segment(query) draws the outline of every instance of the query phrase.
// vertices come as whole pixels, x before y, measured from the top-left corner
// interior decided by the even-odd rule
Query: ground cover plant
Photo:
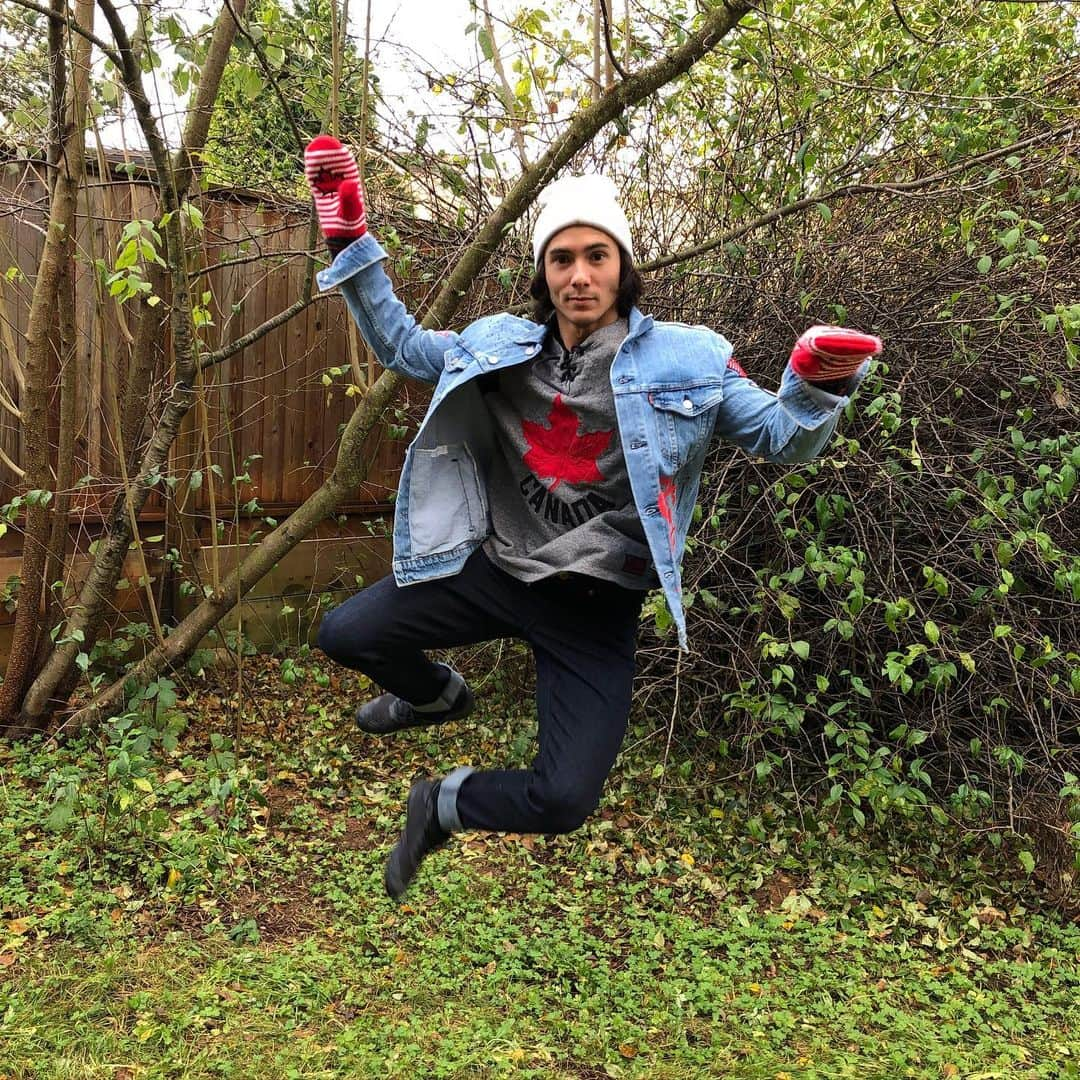
[[[211,674],[182,692],[165,683],[97,735],[58,745],[36,742],[3,748],[0,794],[0,1075],[15,1078],[447,1076],[626,1077],[1059,1077],[1080,1074],[1080,927],[982,834],[919,819],[864,824],[797,795],[798,787],[728,770],[693,737],[668,740],[639,712],[600,813],[585,830],[568,838],[468,835],[428,861],[405,904],[395,907],[381,891],[381,863],[400,823],[402,797],[412,774],[478,758],[523,761],[532,742],[527,663],[516,649],[472,658],[482,706],[475,722],[381,741],[358,739],[342,718],[364,688],[356,677],[326,670],[309,654],[248,660],[244,701],[235,696],[235,672]]]

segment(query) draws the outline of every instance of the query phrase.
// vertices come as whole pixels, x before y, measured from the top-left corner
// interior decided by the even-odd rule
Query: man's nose
[[[589,280],[589,268],[588,263],[584,260],[576,260],[574,264],[571,279],[572,284],[586,284]]]

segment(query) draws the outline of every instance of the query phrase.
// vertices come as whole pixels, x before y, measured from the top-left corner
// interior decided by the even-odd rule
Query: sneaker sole
[[[359,719],[359,712],[355,718],[356,727],[362,732],[373,735],[381,735],[392,734],[399,731],[414,728],[434,726],[463,719],[471,713],[475,706],[475,698],[472,691],[466,686],[467,695],[465,701],[461,707],[455,710],[450,710],[446,713],[433,719],[424,719],[424,714],[413,712],[414,719],[405,722],[383,727],[375,727],[367,726]]]

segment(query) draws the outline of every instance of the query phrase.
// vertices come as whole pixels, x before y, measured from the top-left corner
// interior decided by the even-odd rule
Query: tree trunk
[[[56,324],[60,377],[60,403],[59,442],[56,455],[56,487],[50,536],[44,572],[43,626],[49,627],[58,613],[57,600],[51,585],[62,574],[73,467],[72,452],[74,441],[74,385],[71,366],[75,345],[74,282],[74,239],[73,230],[66,234],[57,293],[57,319]],[[69,127],[65,120],[67,71],[64,50],[66,38],[62,18],[66,13],[66,0],[52,0],[51,9],[58,17],[49,21],[50,86],[51,90],[49,162],[54,183],[58,175],[56,168],[61,159],[65,134]],[[53,644],[48,637],[39,634],[34,670],[39,670]]]
[[[62,617],[62,604],[52,585],[63,577],[74,479],[74,457],[77,390],[75,364],[76,336],[74,302],[74,240],[72,236],[63,257],[57,300],[59,339],[60,390],[58,440],[56,456],[56,490],[44,577],[44,627],[49,628],[56,617]],[[36,671],[46,658],[51,642],[46,635],[39,644]]]
[[[84,171],[85,120],[89,89],[90,42],[78,36],[73,43],[70,126],[63,141],[44,247],[32,298],[27,330],[25,397],[21,403],[24,431],[27,490],[48,491],[51,485],[48,427],[49,397],[49,343],[55,321],[56,300],[64,262],[74,228],[77,197]],[[42,586],[49,532],[49,514],[46,503],[40,498],[27,507],[19,600],[7,671],[0,692],[0,727],[9,725],[18,709],[35,654],[41,614]],[[76,0],[75,19],[84,25],[92,21],[93,0]]]
[[[335,468],[326,483],[258,546],[212,595],[190,613],[168,639],[71,719],[75,728],[100,721],[123,706],[126,687],[144,685],[170,666],[186,658],[204,636],[276,562],[304,538],[366,478],[367,466],[360,452],[365,438],[396,394],[401,378],[388,370],[372,386],[345,428]],[[577,116],[543,156],[521,176],[500,206],[492,213],[456,265],[422,322],[429,329],[447,325],[481,269],[496,251],[508,227],[525,213],[542,189],[609,121],[684,73],[720,42],[750,8],[743,2],[716,6],[705,18],[699,30],[661,60],[622,81]]]
[[[137,468],[147,421],[147,404],[154,375],[164,351],[165,335],[168,323],[166,304],[151,306],[143,296],[139,301],[139,315],[135,330],[135,339],[131,348],[131,365],[124,382],[123,398],[120,411],[119,440],[129,473]],[[146,278],[151,286],[150,295],[168,298],[168,280],[165,268],[152,263]]]
[[[131,512],[140,513],[194,398],[192,389],[198,358],[192,327],[186,262],[187,254],[179,206],[194,177],[194,162],[205,143],[226,62],[237,32],[237,21],[246,8],[246,0],[236,0],[221,10],[179,149],[170,163],[152,117],[130,43],[110,3],[101,4],[125,61],[121,71],[157,167],[161,210],[171,215],[166,229],[168,274],[153,272],[150,279],[156,292],[171,284],[171,316],[175,381],[160,421],[139,462],[137,475],[133,478],[129,509],[127,491],[117,497],[78,601],[58,641],[24,698],[20,719],[25,727],[41,727],[52,708],[67,696],[81,644],[95,637],[105,618],[132,537]],[[151,306],[144,305],[136,336],[134,366],[125,397],[123,424],[124,451],[135,456],[144,419],[145,398],[139,395],[149,384],[155,361],[160,352],[166,325]]]

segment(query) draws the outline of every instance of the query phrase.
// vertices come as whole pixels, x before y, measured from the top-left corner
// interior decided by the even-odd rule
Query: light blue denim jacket
[[[709,442],[715,433],[755,456],[779,463],[806,462],[818,455],[830,439],[848,396],[835,396],[807,383],[787,367],[777,394],[762,389],[729,363],[733,348],[724,337],[704,327],[655,321],[634,308],[629,317],[629,331],[612,364],[610,372],[618,427],[635,502],[682,648],[687,648],[680,564]],[[485,477],[495,446],[491,422],[475,381],[479,375],[530,361],[540,353],[546,327],[506,313],[480,319],[459,333],[423,330],[394,294],[382,264],[387,254],[369,233],[346,248],[317,278],[322,290],[340,287],[361,333],[383,367],[437,385],[420,429],[407,450],[395,506],[393,572],[400,586],[456,574],[488,534],[490,528]],[[869,368],[867,361],[851,380],[852,393]]]

